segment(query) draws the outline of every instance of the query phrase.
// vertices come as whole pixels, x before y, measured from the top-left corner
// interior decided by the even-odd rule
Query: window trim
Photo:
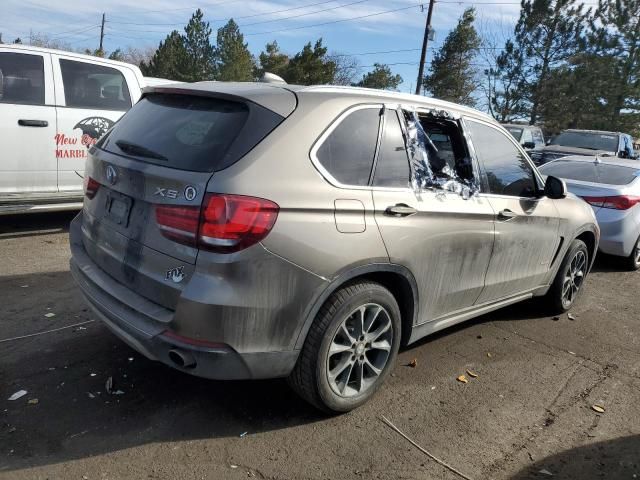
[[[84,59],[80,59],[63,55],[56,55],[52,63],[59,79],[58,86],[60,91],[56,93],[56,102],[58,107],[68,108],[82,110],[92,110],[105,111],[124,112],[128,111],[136,103],[127,73],[124,68],[112,64],[95,61],[89,61]],[[109,68],[115,70],[120,73],[126,84],[129,94],[130,105],[125,109],[108,108],[83,106],[71,106],[67,105],[66,94],[62,70],[61,60],[63,60]]]
[[[367,190],[371,190],[371,180],[374,170],[374,166],[377,161],[381,138],[383,120],[383,116],[380,115],[378,126],[378,130],[376,143],[367,185],[356,185],[344,184],[337,180],[321,163],[317,155],[320,148],[335,129],[351,114],[356,111],[367,109],[377,109],[381,111],[386,107],[383,103],[368,103],[355,105],[348,108],[338,115],[330,124],[315,142],[310,151],[310,158],[313,165],[323,177],[326,180],[332,185],[336,187],[346,189]]]
[[[464,129],[471,155],[480,167],[480,182],[482,190],[479,194],[484,197],[504,198],[513,199],[524,199],[530,201],[543,199],[542,191],[545,183],[540,173],[522,146],[509,134],[507,130],[500,126],[484,120],[467,116],[464,116],[460,119]],[[469,129],[468,122],[474,122],[492,128],[507,138],[516,149],[522,154],[534,173],[534,178],[536,179],[539,196],[528,197],[491,193],[482,173],[486,173],[486,168],[484,164],[478,156]]]

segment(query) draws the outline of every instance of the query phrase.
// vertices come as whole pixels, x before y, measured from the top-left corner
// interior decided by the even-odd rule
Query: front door
[[[406,266],[414,274],[419,290],[419,323],[424,323],[473,306],[484,287],[485,274],[490,260],[494,237],[493,223],[494,219],[493,209],[486,198],[475,196],[465,199],[460,194],[434,189],[418,193],[409,187],[410,170],[398,111],[386,108],[384,116],[384,128],[373,180],[373,194],[376,220],[392,263]],[[466,149],[456,122],[446,121],[437,128],[438,156],[441,161],[452,162],[463,160]]]
[[[119,69],[104,65],[55,56],[54,70],[58,79],[59,93],[57,113],[57,131],[55,137],[58,172],[58,185],[61,192],[82,191],[82,180],[88,150],[131,106],[131,95],[123,73]]]
[[[0,48],[0,143],[2,150],[0,157],[0,194],[54,193],[57,189],[56,157],[53,140],[56,132],[56,118],[51,70],[51,55],[44,53],[22,53],[15,50]]]
[[[541,183],[533,167],[523,151],[509,136],[489,123],[466,119],[466,124],[483,173],[483,190],[480,197],[488,201],[495,212],[495,245],[487,273],[484,290],[477,303],[490,302],[531,290],[542,285],[546,278],[551,264],[559,245],[559,220],[554,201],[539,194]]]

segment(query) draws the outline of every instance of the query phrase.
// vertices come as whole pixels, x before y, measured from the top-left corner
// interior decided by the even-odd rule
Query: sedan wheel
[[[631,254],[628,258],[624,259],[628,270],[634,271],[636,270],[640,270],[640,237],[637,241]]]

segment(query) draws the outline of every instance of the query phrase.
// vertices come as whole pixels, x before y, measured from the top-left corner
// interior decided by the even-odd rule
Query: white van
[[[145,81],[138,66],[75,53],[18,45],[0,45],[0,143],[3,153],[0,157],[0,214],[35,211],[80,209],[82,205],[82,179],[87,151],[140,97]]]

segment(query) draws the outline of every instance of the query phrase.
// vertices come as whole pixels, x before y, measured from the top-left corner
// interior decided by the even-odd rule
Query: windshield
[[[585,132],[565,131],[554,138],[549,145],[554,145],[581,148],[593,150],[601,150],[613,152],[617,152],[618,146],[618,136],[614,134],[591,132]]]
[[[519,142],[522,136],[523,130],[524,129],[516,127],[506,126],[507,131]]]
[[[544,175],[549,175],[569,180],[573,180],[612,185],[626,185],[630,183],[640,175],[640,169],[602,163],[559,160],[544,165],[539,168],[540,172]]]

